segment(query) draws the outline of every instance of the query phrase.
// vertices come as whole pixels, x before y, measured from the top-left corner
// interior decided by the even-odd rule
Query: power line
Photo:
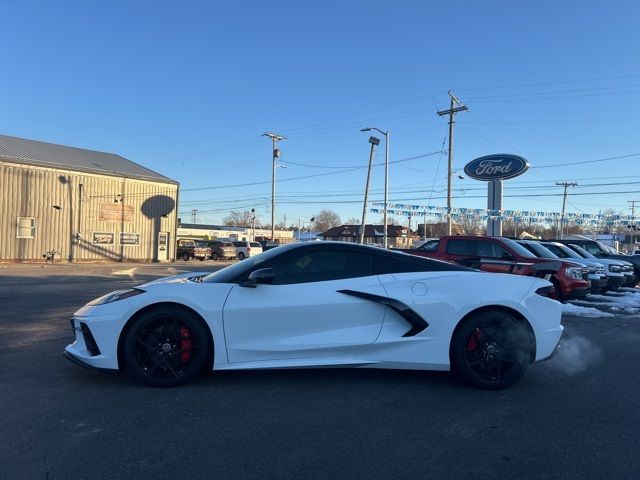
[[[595,163],[608,161],[620,159],[640,156],[640,153],[633,153],[635,154],[630,154],[600,159],[584,161],[572,162],[552,165],[548,165],[536,166],[530,167],[530,169],[553,168],[564,166],[569,166],[574,165]]]
[[[557,125],[591,123],[611,122],[626,121],[639,120],[640,116],[635,116],[633,117],[610,118],[578,120],[554,121],[526,121],[522,122],[518,121],[500,122],[458,122],[463,125],[475,125],[473,124],[482,125]]]
[[[201,191],[221,189],[259,185],[272,183],[269,181],[260,181],[258,182],[250,182],[232,185],[224,185],[208,187],[203,187],[186,189],[182,189],[181,192]],[[335,172],[329,172],[283,179],[278,180],[278,183],[318,177],[338,174],[367,168],[367,166],[355,166],[348,169]],[[439,154],[440,151],[430,153],[404,159],[394,161],[389,163],[397,163],[404,162]],[[384,163],[375,163],[374,166],[379,166],[384,165]]]
[[[618,75],[614,76],[598,77],[587,78],[546,82],[541,82],[524,84],[492,86],[469,88],[457,88],[457,90],[468,91],[484,90],[507,89],[512,88],[533,87],[564,84],[577,83],[586,83],[594,81],[610,80],[614,80],[626,78],[635,78],[640,77],[640,73],[633,73],[635,74]]]

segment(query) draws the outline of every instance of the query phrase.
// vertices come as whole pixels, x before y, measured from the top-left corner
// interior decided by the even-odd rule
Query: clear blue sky
[[[111,1],[2,2],[3,38],[0,48],[0,133],[117,153],[182,182],[180,217],[188,219],[191,208],[199,208],[202,222],[219,222],[229,210],[255,207],[266,222],[270,219],[271,146],[261,133],[272,130],[290,137],[280,144],[287,169],[279,169],[277,217],[295,223],[329,207],[345,218],[360,215],[366,169],[344,171],[338,167],[367,165],[368,137],[358,129],[369,125],[392,131],[391,161],[442,150],[447,123],[434,112],[446,106],[450,88],[471,110],[458,116],[455,138],[455,166],[460,169],[471,159],[488,153],[511,152],[528,158],[533,169],[505,185],[505,208],[557,211],[561,208],[560,188],[551,186],[558,180],[576,180],[568,211],[595,212],[607,208],[628,212],[627,200],[640,199],[640,157],[562,167],[553,165],[640,153],[640,4],[636,1],[441,2],[323,1],[225,2]],[[445,206],[446,154],[392,164],[390,172],[390,201]],[[454,207],[486,208],[484,182],[456,179]],[[373,201],[382,199],[383,169],[377,166],[372,175]],[[216,188],[255,182],[266,183],[242,187]],[[286,180],[316,174],[329,174],[306,179]],[[531,194],[548,196],[508,197]]]

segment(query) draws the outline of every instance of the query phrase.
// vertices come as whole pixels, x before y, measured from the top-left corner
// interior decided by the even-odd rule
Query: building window
[[[36,230],[36,222],[35,218],[31,217],[17,217],[17,238],[34,238]]]

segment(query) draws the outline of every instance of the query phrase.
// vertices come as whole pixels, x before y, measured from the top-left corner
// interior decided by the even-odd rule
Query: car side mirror
[[[258,284],[272,284],[275,277],[274,272],[272,268],[264,268],[253,271],[249,276],[248,279],[244,281],[239,283],[240,286],[245,287],[252,288],[256,288]]]

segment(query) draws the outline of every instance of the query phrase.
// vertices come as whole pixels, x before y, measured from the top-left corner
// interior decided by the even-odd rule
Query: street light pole
[[[390,132],[373,127],[367,127],[360,130],[364,132],[374,130],[375,130],[385,136],[385,162],[384,185],[384,199],[383,222],[383,245],[386,250],[388,247],[388,181],[389,159],[389,144]]]
[[[276,171],[276,161],[280,156],[280,150],[276,148],[276,143],[287,138],[283,136],[275,133],[267,132],[262,135],[271,138],[272,142],[272,188],[271,211],[271,242],[275,241],[275,193]]]
[[[369,143],[371,143],[371,147],[370,152],[368,168],[363,207],[360,232],[360,243],[364,244],[366,214],[368,194],[373,157],[374,157],[375,147],[379,144],[380,140],[378,138],[371,136],[369,139]]]

